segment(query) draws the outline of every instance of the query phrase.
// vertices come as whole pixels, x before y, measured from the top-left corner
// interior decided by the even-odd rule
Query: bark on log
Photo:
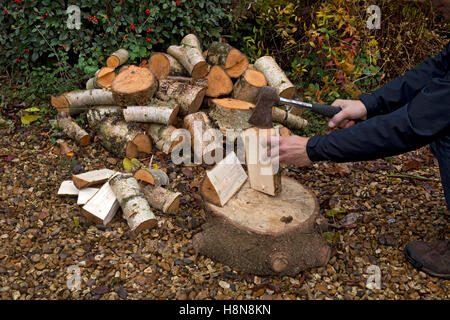
[[[127,50],[121,48],[116,51],[110,56],[107,58],[106,63],[107,66],[115,69],[116,68],[124,64],[129,58],[129,54]]]
[[[210,107],[208,114],[224,136],[230,135],[231,131],[229,131],[227,135],[227,130],[233,130],[235,134],[240,134],[236,131],[248,129],[252,126],[248,121],[253,111],[254,105],[245,101],[227,98],[224,99],[213,99],[208,102]]]
[[[136,158],[142,153],[146,155],[150,154],[152,149],[152,143],[150,137],[143,132],[138,124],[134,123],[128,123],[124,121],[121,114],[117,114],[113,109],[112,113],[102,116],[100,113],[105,110],[90,109],[87,114],[87,117],[90,127],[94,129],[96,132],[101,144],[110,152],[121,158],[127,157],[128,159]]]
[[[305,128],[308,124],[307,120],[304,119],[299,116],[293,114],[282,109],[277,107],[273,107],[272,112],[272,120],[275,122],[280,123],[291,129],[295,129],[297,130]]]
[[[149,60],[147,66],[150,70],[154,73],[158,80],[166,79],[169,76],[186,76],[188,75],[187,71],[175,58],[168,54],[160,52],[157,52],[152,55]]]
[[[220,162],[211,170],[207,171],[206,175],[201,186],[201,193],[205,200],[212,203],[217,206],[223,207],[243,185],[247,179],[247,175],[235,153],[232,152]]]
[[[178,103],[173,100],[165,101],[161,101],[154,98],[148,105],[144,106],[129,106],[125,109],[123,111],[124,118],[126,122],[145,122],[163,124],[170,125],[174,123],[179,112],[179,107]]]
[[[156,186],[167,186],[169,183],[169,179],[167,175],[164,171],[160,169],[156,169],[142,168],[135,173],[134,176],[137,180],[143,181]]]
[[[280,194],[282,189],[281,180],[281,170],[279,170],[279,163],[274,163],[270,157],[267,157],[267,144],[264,144],[268,136],[276,136],[280,134],[274,129],[262,129],[254,127],[243,131],[243,140],[245,148],[245,155],[250,185],[252,189],[265,193],[272,196],[276,196]]]
[[[121,106],[140,105],[145,105],[149,103],[158,88],[158,81],[151,71],[145,68],[141,68],[131,65],[125,70],[120,72],[113,81],[111,87],[116,104]]]
[[[203,101],[206,91],[206,89],[200,86],[191,85],[186,83],[177,81],[169,80],[161,80],[159,84],[159,89],[155,95],[160,99],[166,101],[170,99],[174,99],[179,105],[180,109],[179,114],[183,116],[189,114],[194,113],[198,111]]]
[[[140,183],[141,188],[150,206],[158,210],[161,210],[163,213],[174,214],[178,213],[179,209],[179,202],[181,197],[181,193],[177,192],[173,192],[169,190],[159,186]]]
[[[267,81],[263,73],[259,71],[255,70],[247,69],[241,77],[237,81],[234,86],[233,91],[232,97],[235,99],[247,101],[252,103],[256,103],[258,95],[260,91],[261,87],[265,86],[267,85]]]
[[[195,163],[204,163],[209,164],[218,163],[213,160],[223,158],[223,137],[218,130],[213,127],[209,118],[203,111],[188,115],[184,119],[184,124],[186,128],[190,133],[191,137],[191,146],[192,144],[195,158]]]
[[[251,189],[248,182],[223,208],[206,202],[207,214],[207,221],[203,226],[203,231],[194,235],[193,244],[197,253],[207,256],[216,261],[248,273],[264,276],[272,275],[281,276],[287,275],[292,277],[304,270],[314,267],[326,266],[331,254],[331,249],[322,235],[318,223],[320,219],[318,201],[312,192],[293,179],[283,177],[283,191],[278,197],[272,197]]]
[[[180,46],[176,46],[172,45],[167,49],[167,53],[171,55],[177,59],[194,79],[202,78],[206,76],[209,70],[209,66],[205,60],[202,55],[202,50],[200,42],[197,37],[193,34],[189,34],[182,39]]]
[[[151,229],[156,225],[157,221],[144,194],[137,181],[131,174],[118,174],[112,178],[109,182],[110,185],[119,202],[123,212],[123,217],[126,219],[131,230],[137,233],[147,229]]]
[[[64,93],[58,96],[51,96],[51,104],[58,112],[63,113],[68,113],[71,115],[75,115],[80,113],[84,111],[88,106],[107,105],[114,105],[115,103],[112,92],[102,89],[93,89],[91,90],[80,90]]]
[[[283,98],[292,99],[296,91],[295,87],[287,77],[283,71],[276,62],[271,56],[265,56],[260,58],[255,61],[254,66],[257,70],[261,71],[265,76],[269,85],[277,89],[278,95]]]
[[[67,136],[76,141],[77,141],[80,146],[86,146],[90,144],[91,140],[90,135],[73,120],[70,116],[66,117],[60,117],[56,116],[58,117],[53,122],[56,128],[63,131]]]
[[[97,70],[97,71],[94,76],[95,77],[90,78],[86,83],[86,88],[87,90],[96,89],[101,89],[102,87],[97,83],[96,78],[100,70]]]
[[[223,95],[227,95],[231,93],[233,89],[233,84],[231,79],[224,70],[221,66],[213,66],[210,71],[206,77],[207,81],[207,85],[206,96],[211,97],[218,97]]]
[[[147,130],[146,129],[147,134],[151,137],[155,144],[156,148],[166,154],[170,154],[173,150],[179,143],[183,142],[183,138],[179,137],[176,139],[172,140],[172,134],[178,129],[173,126],[168,126],[156,124],[150,124]]]
[[[239,78],[246,69],[249,63],[247,57],[241,52],[235,48],[226,43],[222,42],[213,42],[209,48],[207,54],[206,61],[211,65],[216,66],[214,65],[220,66],[224,69],[227,75],[232,78]]]

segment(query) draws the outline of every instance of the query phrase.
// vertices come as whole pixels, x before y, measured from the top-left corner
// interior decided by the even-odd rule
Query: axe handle
[[[336,114],[338,113],[342,110],[340,107],[336,107],[328,105],[320,104],[312,104],[312,106],[311,110],[315,112],[331,118],[332,117]]]

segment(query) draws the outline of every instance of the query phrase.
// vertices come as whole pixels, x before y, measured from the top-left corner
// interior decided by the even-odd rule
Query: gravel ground
[[[400,156],[376,161],[345,164],[319,163],[308,169],[284,168],[284,174],[295,178],[313,190],[319,200],[322,212],[333,224],[344,227],[332,229],[325,236],[334,244],[337,253],[325,267],[311,269],[292,277],[261,277],[240,272],[203,256],[195,256],[191,240],[204,221],[204,213],[198,190],[199,183],[204,175],[204,167],[177,167],[170,163],[169,158],[156,152],[153,162],[168,170],[171,181],[170,189],[183,193],[180,211],[177,215],[165,215],[158,211],[158,227],[137,235],[131,234],[125,220],[118,213],[109,227],[96,226],[82,216],[74,198],[58,197],[56,193],[61,182],[70,178],[73,170],[91,170],[105,167],[123,172],[122,161],[105,152],[98,142],[81,149],[67,139],[74,150],[74,157],[59,154],[58,147],[50,142],[51,129],[47,122],[33,124],[26,128],[21,127],[15,115],[16,109],[2,111],[3,117],[15,119],[16,131],[10,134],[7,127],[0,130],[0,299],[267,299],[356,299],[449,299],[449,281],[433,278],[414,269],[404,258],[403,249],[410,240],[418,239],[431,240],[449,238],[448,221],[449,217],[439,180],[438,167],[426,148]],[[369,265],[376,265],[381,271],[381,289],[366,289]],[[71,291],[67,285],[71,266],[78,266],[81,276],[81,290]],[[420,175],[429,179],[423,180],[386,176],[391,173]]]

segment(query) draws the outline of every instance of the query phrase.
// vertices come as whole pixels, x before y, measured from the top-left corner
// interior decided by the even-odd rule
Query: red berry
[[[148,9],[147,8],[145,12],[148,14],[150,14],[151,11]]]
[[[6,14],[8,14],[8,10],[5,9],[4,12]]]
[[[30,50],[29,49],[25,49],[25,52],[30,52]]]

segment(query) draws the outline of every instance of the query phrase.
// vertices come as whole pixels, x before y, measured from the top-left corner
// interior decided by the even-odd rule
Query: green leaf
[[[28,108],[23,111],[30,112],[39,112],[40,110],[41,109],[34,107],[30,107],[32,108]]]
[[[134,172],[138,170],[142,165],[138,159],[134,158],[130,160],[128,158],[124,158],[123,161],[123,165],[124,169],[128,172]]]
[[[79,226],[79,221],[77,217],[74,217],[73,219],[75,227],[78,228]]]
[[[23,125],[28,125],[35,121],[39,119],[39,116],[37,115],[26,115],[21,117],[21,121]]]

